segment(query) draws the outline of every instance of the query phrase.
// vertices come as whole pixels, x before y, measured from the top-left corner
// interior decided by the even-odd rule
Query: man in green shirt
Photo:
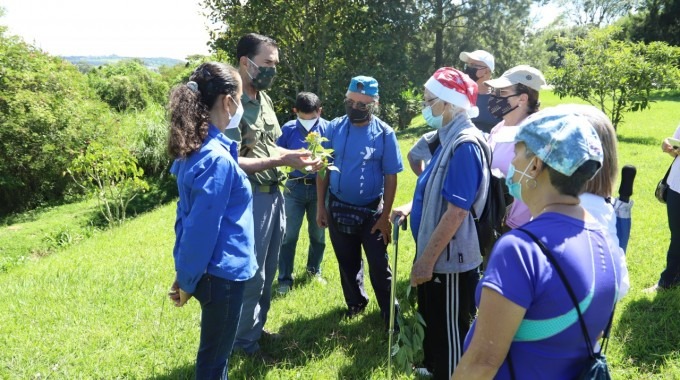
[[[282,134],[270,97],[263,91],[270,88],[276,72],[276,66],[279,62],[278,47],[274,39],[254,33],[250,33],[242,37],[237,44],[237,56],[239,73],[243,84],[243,94],[241,100],[244,110],[244,114],[239,127],[225,130],[227,137],[240,142],[239,165],[248,175],[253,191],[253,207],[256,240],[255,253],[259,267],[257,274],[245,283],[243,306],[233,350],[241,350],[250,355],[259,353],[260,349],[259,342],[271,303],[271,289],[278,265],[279,252],[285,229],[285,218],[284,199],[279,186],[286,176],[279,166],[288,166],[300,169],[311,166],[315,171],[320,165],[320,159],[310,160],[308,151],[293,151],[278,147],[275,140]]]

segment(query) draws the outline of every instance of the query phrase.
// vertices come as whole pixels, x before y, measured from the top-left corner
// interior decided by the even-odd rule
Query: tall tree
[[[558,43],[563,45],[565,51],[563,65],[548,74],[549,81],[554,87],[554,92],[561,98],[567,96],[576,96],[599,108],[609,116],[615,128],[623,121],[625,111],[642,111],[650,106],[650,96],[653,89],[677,86],[678,74],[677,62],[680,58],[680,48],[673,48],[662,42],[657,42],[647,45],[643,43],[636,43],[620,39],[621,29],[611,27],[606,29],[593,29],[586,37],[573,40],[559,39]]]
[[[430,47],[429,55],[434,57],[433,66],[430,67],[430,72],[441,66],[461,66],[458,56],[461,51],[483,49],[493,54],[498,62],[496,72],[501,72],[523,58],[522,45],[531,25],[529,18],[532,4],[542,5],[545,1],[525,0],[467,0],[455,1],[433,0],[422,0],[418,3],[423,24],[423,29],[419,36],[425,46]]]
[[[564,14],[575,24],[581,26],[588,26],[601,27],[609,24],[615,20],[633,10],[638,2],[637,0],[557,0],[556,3],[564,10]]]
[[[680,46],[680,0],[646,0],[642,6],[641,11],[631,17],[624,25],[631,39],[648,43],[654,41],[664,41],[672,45]]]
[[[275,38],[279,45],[281,63],[275,85],[271,90],[277,111],[281,115],[289,113],[297,92],[305,90],[317,93],[324,102],[326,115],[334,116],[342,113],[342,101],[351,76],[362,74],[374,76],[380,83],[381,104],[384,111],[391,109],[390,104],[398,105],[402,100],[401,92],[409,87],[409,80],[413,80],[412,74],[417,71],[409,53],[414,44],[414,36],[418,28],[418,19],[413,0],[402,0],[387,2],[376,0],[281,0],[275,1],[251,0],[242,4],[238,1],[204,0],[211,19],[226,24],[225,30],[216,31],[213,35],[212,47],[230,61],[235,62],[235,47],[239,38],[246,33],[254,31]]]

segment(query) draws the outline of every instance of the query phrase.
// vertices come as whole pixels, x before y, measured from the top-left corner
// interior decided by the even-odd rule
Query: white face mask
[[[316,123],[318,120],[318,118],[308,120],[302,119],[298,117],[298,119],[297,119],[304,128],[309,132]]]
[[[227,112],[230,116],[230,120],[228,124],[225,129],[237,128],[238,127],[242,117],[244,113],[244,109],[241,103],[237,104],[237,109],[234,114],[235,115],[231,115],[227,109]],[[230,98],[231,100],[235,102],[234,100]]]

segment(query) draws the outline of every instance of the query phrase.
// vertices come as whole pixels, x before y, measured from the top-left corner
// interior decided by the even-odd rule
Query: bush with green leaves
[[[86,78],[75,66],[57,57],[51,57],[17,37],[9,35],[0,27],[0,215],[32,208],[42,204],[61,200],[70,182],[62,174],[72,160],[89,141],[100,139],[108,133],[110,123],[105,121],[110,111],[89,88]]]
[[[166,175],[172,162],[167,150],[167,146],[169,129],[165,108],[157,104],[152,104],[143,111],[130,114],[127,120],[131,124],[131,130],[125,135],[130,137],[130,149],[138,161],[138,165],[143,169],[146,176],[151,176],[162,178]]]
[[[675,48],[661,42],[648,45],[619,39],[621,32],[619,28],[611,27],[606,29],[592,29],[586,37],[572,40],[562,38],[558,39],[558,44],[564,47],[564,56],[563,65],[549,72],[548,77],[549,83],[553,85],[555,93],[561,98],[569,96],[578,97],[599,108],[609,116],[615,128],[623,121],[624,113],[631,111],[641,111],[649,107],[651,91],[677,84],[678,68],[672,64],[677,61]]]
[[[149,189],[149,185],[143,178],[143,170],[138,167],[136,158],[125,148],[113,145],[104,145],[94,141],[82,155],[75,159],[67,171],[75,183],[96,198],[102,215],[108,224],[119,224],[126,219],[126,211],[129,204],[137,195]]]
[[[143,62],[137,59],[125,60],[112,64],[101,66],[88,72],[89,83],[102,100],[118,111],[135,110],[143,110],[152,103],[163,104],[167,102],[169,87],[159,74],[152,71],[144,66]]]

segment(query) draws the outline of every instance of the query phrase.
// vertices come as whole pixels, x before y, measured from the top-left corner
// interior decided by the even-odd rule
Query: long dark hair
[[[208,133],[210,111],[220,95],[225,94],[236,98],[240,79],[238,71],[230,65],[216,62],[209,62],[201,65],[193,72],[188,83],[176,86],[171,92],[169,101],[170,129],[168,144],[168,152],[172,158],[184,158],[200,148]]]

